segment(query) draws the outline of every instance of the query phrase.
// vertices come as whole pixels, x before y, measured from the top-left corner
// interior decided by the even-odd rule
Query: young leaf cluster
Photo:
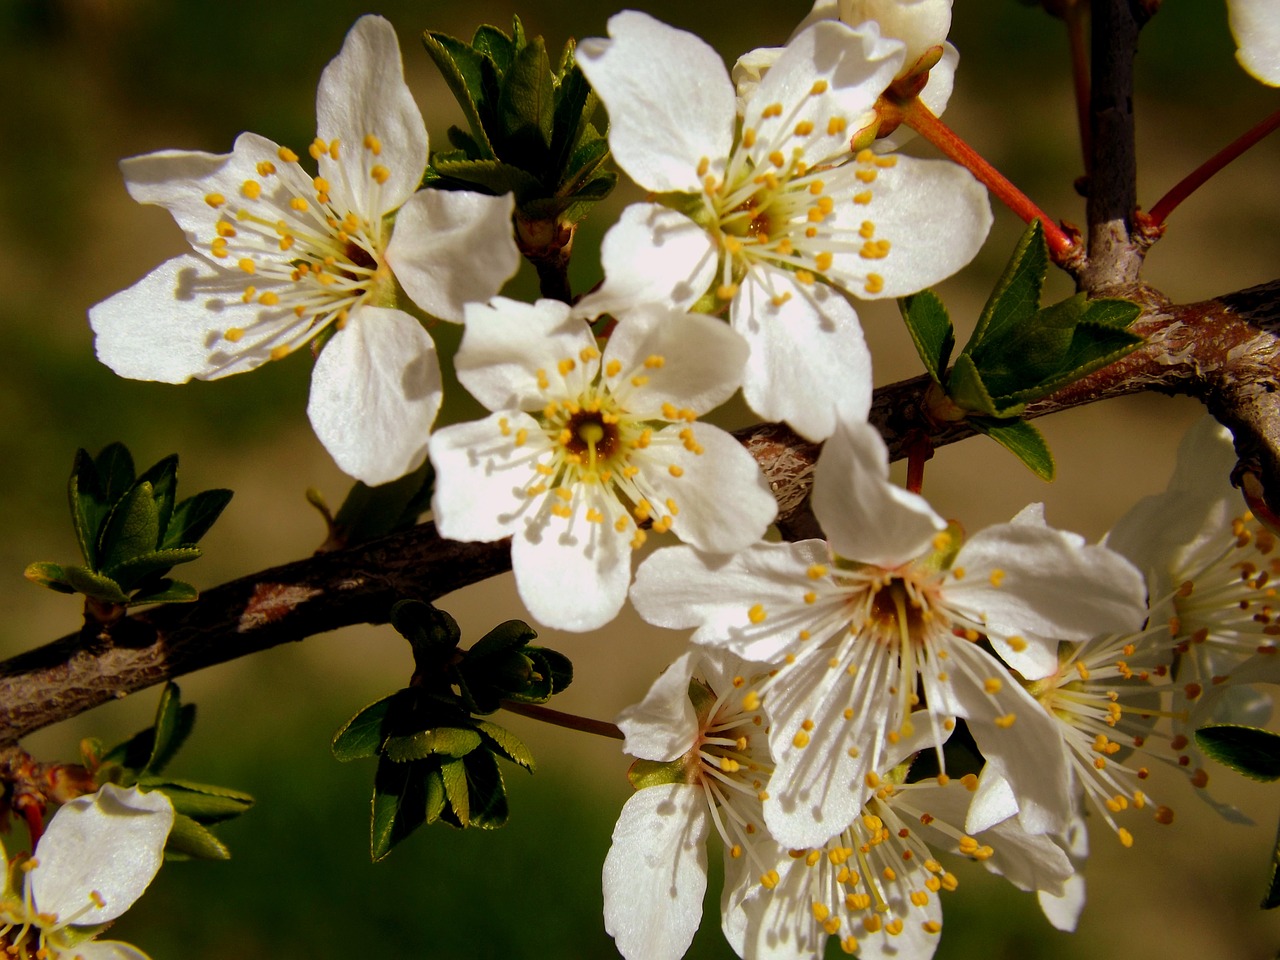
[[[451,127],[448,135],[454,150],[434,153],[427,171],[427,183],[495,194],[514,193],[519,220],[574,224],[585,216],[591,205],[608,196],[617,180],[616,173],[600,169],[609,152],[606,137],[590,122],[598,102],[574,60],[574,42],[567,43],[554,70],[542,37],[527,38],[519,19],[515,17],[511,36],[488,24],[478,28],[470,44],[441,33],[425,32],[422,40],[464,111],[470,130]]]
[[[1028,403],[1041,399],[1124,356],[1142,343],[1142,338],[1126,329],[1140,314],[1139,305],[1120,299],[1087,299],[1083,292],[1043,308],[1039,304],[1050,257],[1039,220],[1028,226],[982,312],[972,335],[949,370],[955,332],[944,304],[931,290],[900,300],[900,308],[918,352],[936,386],[945,394],[953,414],[960,416],[1018,456],[1033,472],[1047,480],[1054,476],[1053,458],[1040,432],[1022,417]]]
[[[416,669],[409,686],[363,708],[338,731],[331,747],[338,761],[377,757],[371,820],[371,856],[378,861],[420,825],[440,821],[459,827],[497,828],[505,824],[510,810],[497,758],[504,758],[532,772],[535,760],[521,740],[504,727],[475,715],[495,712],[504,700],[541,704],[572,682],[572,663],[555,651],[530,645],[537,635],[525,622],[512,620],[498,625],[465,652],[458,649],[460,630],[451,615],[419,601],[400,601],[392,611],[392,624],[412,645]]]
[[[174,806],[175,820],[165,850],[166,856],[175,859],[229,859],[230,851],[208,827],[238,817],[253,806],[254,797],[231,788],[169,777],[162,774],[190,734],[195,722],[195,705],[181,703],[179,687],[170,681],[162,690],[154,725],[104,752],[95,741],[88,744],[89,762],[95,766],[95,776],[99,784],[109,782],[125,787],[137,786],[146,791],[158,790],[166,795]]]
[[[77,451],[68,485],[70,512],[84,565],[62,565],[46,562],[31,563],[24,572],[27,579],[60,592],[83,594],[92,601],[121,608],[134,604],[196,600],[198,593],[193,585],[165,576],[173,566],[197,559],[202,552],[196,545],[214,523],[233,495],[226,489],[206,490],[178,503],[176,496],[178,456],[170,455],[136,476],[132,455],[123,443],[112,443],[93,458],[83,448]]]

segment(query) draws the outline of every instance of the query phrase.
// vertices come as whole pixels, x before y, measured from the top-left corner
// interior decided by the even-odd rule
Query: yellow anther
[[[204,199],[206,204],[215,209],[225,205],[226,201],[225,196],[219,193],[208,193]]]
[[[671,464],[668,468],[668,473],[673,477],[678,478],[684,475],[684,469],[677,464]]]
[[[796,136],[807,136],[812,134],[814,127],[813,122],[806,120],[802,120],[795,125],[794,132]]]
[[[999,693],[1003,685],[1001,680],[996,677],[990,677],[985,680],[983,685],[986,693],[993,695]]]
[[[243,258],[238,261],[237,265],[242,271],[251,275],[256,273],[256,264],[251,258]]]
[[[761,114],[762,118],[768,118],[781,116],[783,109],[783,104],[776,102],[766,106]]]
[[[776,167],[781,168],[786,166],[786,159],[784,154],[780,151],[774,150],[768,156],[769,161]]]
[[[238,234],[235,228],[230,222],[221,219],[215,226],[215,230],[219,238],[229,238],[234,237]]]
[[[761,624],[767,617],[767,613],[762,604],[755,604],[748,610],[748,618],[752,624]]]
[[[865,291],[870,294],[879,294],[884,288],[884,280],[882,275],[872,273],[868,274],[864,286]]]
[[[338,162],[340,155],[340,140],[336,139],[329,144],[328,151],[331,159]]]
[[[390,177],[390,172],[388,168],[380,164],[375,164],[370,171],[370,176],[374,181],[380,185],[385,184]]]
[[[576,362],[571,358],[565,358],[558,362],[557,367],[558,371],[561,376],[565,376],[576,368]]]
[[[767,889],[773,890],[780,881],[780,876],[776,870],[770,870],[761,875],[760,880],[761,884]]]
[[[833,253],[824,251],[817,254],[814,259],[814,265],[819,272],[826,272],[833,266]]]
[[[997,726],[1002,729],[1007,729],[1011,727],[1015,721],[1016,717],[1013,712],[997,717],[993,720]]]
[[[771,298],[771,305],[778,309],[791,299],[792,294],[788,291]]]
[[[298,160],[298,156],[294,151],[287,147],[282,146],[278,149],[277,154],[280,159],[287,163],[296,163]]]
[[[842,117],[831,117],[828,122],[827,129],[828,135],[833,136],[843,133],[847,128],[847,121]]]
[[[873,182],[877,179],[878,173],[875,169],[858,169],[855,173],[856,178],[863,183],[869,184]]]
[[[234,343],[239,342],[243,337],[245,333],[244,328],[233,327],[225,331],[223,337],[228,341]]]
[[[257,200],[261,194],[261,184],[253,180],[247,180],[242,183],[241,190],[242,195],[251,200]]]
[[[815,275],[809,271],[801,269],[795,272],[795,279],[800,283],[806,285],[812,285],[815,281]]]
[[[792,742],[795,747],[802,749],[808,745],[810,741],[810,738],[808,733],[800,729],[794,736]]]
[[[1117,830],[1118,838],[1123,846],[1127,848],[1132,847],[1134,841],[1131,833],[1126,829],[1122,827]]]
[[[636,375],[630,378],[630,381],[633,386],[638,388],[646,385],[649,381],[649,377],[644,375]]]
[[[290,200],[290,207],[297,212],[305,212],[310,209],[310,204],[305,198],[299,197],[295,197]]]
[[[313,180],[313,187],[318,193],[325,194],[329,193],[330,189],[330,184],[324,177],[316,176]]]
[[[363,141],[363,146],[376,156],[380,155],[382,151],[382,144],[378,137],[372,134],[367,134]]]
[[[897,157],[891,155],[889,156],[877,156],[874,160],[875,166],[882,168],[891,168],[897,165]]]
[[[753,690],[747,693],[743,699],[742,703],[743,709],[749,712],[753,712],[759,709],[762,701],[757,691]]]
[[[1026,640],[1019,636],[1010,636],[1006,641],[1012,650],[1016,652],[1024,652],[1028,645]]]
[[[1000,569],[993,569],[990,574],[989,579],[990,582],[993,587],[999,588],[1002,584],[1006,575],[1004,571]]]
[[[290,347],[286,345],[281,345],[272,349],[270,353],[270,359],[275,360],[281,360],[290,354]]]

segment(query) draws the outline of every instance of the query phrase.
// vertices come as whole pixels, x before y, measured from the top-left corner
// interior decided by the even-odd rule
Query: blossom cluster
[[[948,105],[959,59],[948,39],[951,0],[819,0],[785,47],[750,51],[731,72],[703,40],[633,10],[610,18],[607,37],[583,40],[576,61],[610,116],[609,147],[617,163],[651,198],[628,207],[602,241],[603,283],[574,302],[522,302],[499,295],[520,259],[512,229],[513,197],[426,188],[427,131],[404,79],[396,33],[381,17],[362,17],[320,79],[313,172],[293,149],[246,132],[226,155],[167,150],[124,162],[130,194],[169,209],[193,247],[90,312],[100,358],[120,375],[172,382],[237,374],[309,346],[315,354],[308,417],[340,468],[374,486],[432,462],[434,518],[442,537],[469,542],[508,539],[520,599],[542,625],[584,632],[610,623],[628,600],[649,624],[692,632],[690,647],[619,720],[636,791],[623,808],[604,869],[605,924],[626,958],[679,958],[701,921],[710,833],[724,840],[723,933],[741,957],[822,957],[828,938],[859,957],[929,958],[943,926],[942,897],[960,884],[946,858],[972,859],[1038,897],[1052,924],[1071,929],[1083,903],[1084,814],[1092,810],[1126,846],[1135,810],[1168,824],[1173,812],[1145,792],[1153,761],[1182,770],[1218,809],[1189,733],[1204,722],[1265,717],[1271,705],[1251,684],[1276,681],[1273,535],[1230,507],[1228,436],[1208,425],[1189,437],[1169,492],[1138,504],[1101,545],[1049,526],[1039,504],[972,535],[890,480],[887,447],[871,424],[872,366],[856,303],[913,294],[957,272],[976,256],[993,221],[985,188],[956,163],[895,153],[906,134],[881,107],[885,96],[917,96],[936,115]],[[824,445],[813,476],[812,511],[826,536],[792,543],[766,539],[778,508],[758,465],[728,433],[703,418],[739,391],[753,412]],[[425,318],[464,324],[455,373],[489,416],[434,429],[444,383]],[[1231,8],[1238,34],[1253,12],[1243,0]],[[1251,42],[1240,54],[1252,66],[1270,57]],[[963,728],[975,749],[949,742]]]

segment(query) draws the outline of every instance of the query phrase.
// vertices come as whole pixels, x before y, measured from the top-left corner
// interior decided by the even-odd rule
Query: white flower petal
[[[404,79],[399,43],[392,25],[380,16],[363,16],[349,31],[339,55],[325,67],[317,91],[317,134],[326,144],[339,141],[339,159],[335,161],[328,152],[319,159],[320,173],[331,182],[334,197],[346,197],[354,209],[371,221],[398,207],[417,189],[427,162],[428,138],[422,116]],[[380,184],[368,173],[376,163],[387,171],[386,183]],[[365,138],[370,135],[381,141],[377,152],[366,147]]]
[[[1274,0],[1228,0],[1228,12],[1231,31],[1238,45],[1237,58],[1246,71],[1264,83],[1280,87],[1280,13]]]
[[[623,749],[629,756],[658,761],[672,761],[682,756],[692,748],[698,736],[698,723],[689,694],[689,684],[694,668],[695,653],[690,650],[668,666],[652,685],[642,701],[623,710],[616,720],[625,737]]]
[[[776,515],[777,504],[757,463],[733,436],[709,424],[695,423],[687,426],[700,452],[695,453],[677,442],[650,445],[652,464],[637,479],[653,492],[654,511],[672,515],[672,529],[678,537],[696,548],[713,553],[729,553],[740,550],[760,539]],[[675,432],[676,427],[668,427],[662,433]]]
[[[892,569],[928,551],[935,535],[947,526],[922,497],[899,488],[889,481],[887,450],[878,432],[866,422],[842,421],[824,447],[815,470],[813,509],[828,536],[833,553],[845,558]]]
[[[829,437],[836,427],[837,409],[849,419],[865,419],[870,406],[872,387],[871,358],[853,307],[840,294],[824,284],[800,284],[791,273],[763,266],[741,285],[730,308],[732,325],[750,343],[750,355],[744,376],[743,395],[754,412],[767,420],[783,420],[808,439],[818,441]]]
[[[687,950],[702,918],[702,903],[706,886],[706,840],[710,824],[709,812],[700,787],[687,784],[671,784],[641,789],[628,799],[617,822],[603,871],[605,929],[614,939],[619,952],[629,960],[678,960]]]
[[[589,317],[605,313],[622,313],[639,303],[663,303],[679,309],[688,308],[705,293],[714,278],[717,266],[717,256],[714,244],[707,231],[679,212],[654,204],[631,204],[606,234],[601,246],[601,261],[605,276],[603,286],[579,300],[576,312]]]
[[[117,941],[100,941],[94,940],[76,944],[72,952],[75,960],[150,960],[149,956],[137,948],[129,944]]]
[[[440,535],[450,540],[491,542],[512,534],[519,527],[520,516],[537,511],[537,505],[525,495],[524,489],[534,475],[534,460],[549,460],[550,452],[545,443],[536,443],[543,435],[536,422],[526,414],[515,410],[495,413],[484,419],[445,427],[435,432],[429,440],[430,456],[436,471],[432,510]],[[517,448],[513,438],[523,429],[536,445]]]
[[[513,538],[512,564],[521,601],[537,621],[550,628],[579,632],[597,629],[613,620],[621,610],[631,579],[631,530],[621,534],[612,527],[622,507],[607,493],[593,499],[583,492],[571,517],[567,520],[544,511],[536,517],[526,517]],[[598,524],[585,520],[586,510],[594,506],[606,519]]]
[[[581,361],[581,350],[595,348],[595,341],[585,321],[571,314],[568,306],[553,300],[538,300],[534,305],[498,297],[485,304],[471,304],[467,306],[465,331],[456,359],[457,378],[470,393],[490,410],[542,410],[549,397],[564,398],[579,390],[598,370],[598,361]],[[574,360],[573,369],[562,374],[558,365],[564,360]]]
[[[711,173],[718,173],[732,145],[736,115],[734,90],[720,56],[701,39],[634,10],[611,16],[608,27],[611,39],[588,38],[577,47],[577,62],[610,114],[609,145],[616,161],[638,185],[653,191],[696,193],[701,189],[700,160],[707,157],[712,163]]]
[[[399,310],[362,306],[353,311],[344,329],[335,333],[314,363],[307,412],[317,436],[342,470],[371,486],[389,482],[417,468],[426,457],[428,436],[444,394],[433,340],[416,319]]]
[[[142,894],[161,866],[163,849],[175,816],[169,800],[159,792],[144,793],[136,788],[125,790],[108,783],[96,793],[78,798],[60,808],[50,822],[35,851],[36,866],[27,877],[37,910],[66,918],[91,905],[90,894],[96,892],[105,904],[80,914],[76,923],[86,926],[108,922],[122,915]]]
[[[888,241],[888,255],[871,260],[862,256],[859,247],[834,250],[833,266],[827,272],[828,278],[866,300],[899,297],[914,293],[954,274],[972,260],[985,240],[993,219],[985,188],[965,169],[947,160],[923,159],[897,154],[874,158],[875,180],[861,186],[857,193],[871,195],[868,203],[837,203],[827,223],[831,229],[857,232],[870,223],[877,241]],[[880,282],[868,282],[874,276]]]
[[[661,414],[666,403],[702,414],[727,401],[739,387],[749,348],[745,340],[721,321],[705,315],[685,313],[657,304],[643,304],[618,315],[619,321],[607,343],[602,362],[607,366],[614,359],[621,365],[615,377],[608,378],[611,393],[635,416],[667,419]]]
[[[520,256],[513,235],[511,218],[514,207],[513,194],[494,197],[466,191],[424,190],[416,193],[401,206],[385,257],[408,296],[427,313],[445,320],[462,321],[466,303],[484,301],[496,294],[518,268]]]

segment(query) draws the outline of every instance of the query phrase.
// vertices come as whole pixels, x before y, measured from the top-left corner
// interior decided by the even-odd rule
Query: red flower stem
[[[1061,262],[1075,249],[1075,245],[1065,232],[1022,192],[929,110],[916,96],[909,101],[894,104],[901,116],[901,120],[940,149],[948,158],[965,167],[999,199],[1025,222],[1040,221],[1051,253],[1056,261]]]
[[[510,712],[548,723],[604,737],[621,740],[625,737],[618,727],[611,723],[578,716],[538,705],[503,699],[500,707]]]
[[[1080,2],[1070,4],[1064,13],[1064,22],[1067,28],[1071,57],[1074,93],[1077,111],[1077,119],[1086,175],[1090,172],[1092,161],[1092,126],[1090,110],[1091,96],[1090,71],[1087,52],[1089,42],[1087,27],[1089,3]]]
[[[906,488],[910,493],[921,494],[923,486],[925,465],[934,454],[934,448],[927,437],[923,437],[909,445],[908,454]]]
[[[1280,110],[1276,110],[1197,168],[1172,188],[1152,207],[1147,216],[1152,225],[1160,226],[1177,206],[1214,175],[1280,126]]]

